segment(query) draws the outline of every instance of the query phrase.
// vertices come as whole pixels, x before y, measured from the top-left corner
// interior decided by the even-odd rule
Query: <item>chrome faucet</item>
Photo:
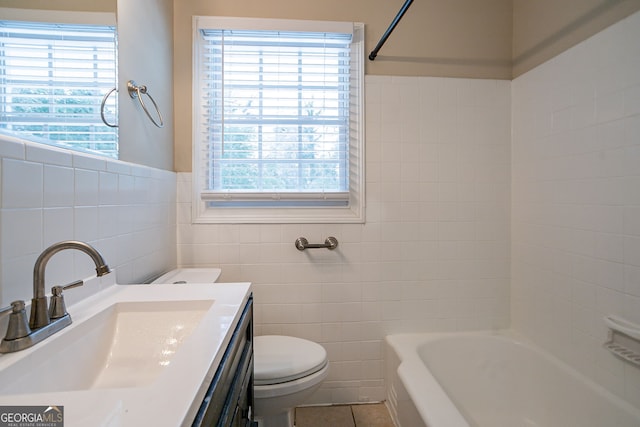
[[[58,331],[71,324],[71,317],[66,311],[62,294],[64,290],[83,285],[82,280],[63,286],[53,286],[52,291],[51,307],[48,307],[45,291],[45,268],[51,257],[62,250],[71,249],[80,250],[91,257],[96,267],[96,275],[99,277],[111,272],[103,258],[97,250],[88,244],[80,241],[63,241],[54,244],[43,251],[37,259],[34,267],[33,294],[31,306],[31,312],[28,325],[26,325],[26,315],[23,301],[14,301],[10,307],[0,310],[0,314],[10,314],[10,320],[7,334],[0,344],[0,353],[15,352],[32,346]]]
[[[45,269],[48,262],[53,255],[65,249],[77,249],[89,255],[95,263],[97,276],[99,277],[110,272],[109,268],[100,253],[94,248],[86,243],[78,241],[62,241],[50,246],[42,252],[36,261],[34,266],[33,281],[33,294],[29,324],[30,328],[34,329],[46,326],[51,322],[48,313],[47,299],[45,295]]]

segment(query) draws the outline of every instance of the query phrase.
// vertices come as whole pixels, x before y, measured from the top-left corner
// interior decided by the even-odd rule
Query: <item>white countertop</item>
[[[148,426],[163,427],[190,426],[219,363],[243,308],[251,292],[251,283],[216,283],[212,284],[123,285],[110,285],[96,294],[68,307],[74,323],[36,346],[16,353],[0,355],[0,382],[3,370],[11,369],[11,365],[17,361],[27,357],[40,346],[59,335],[64,334],[90,317],[116,303],[122,302],[215,300],[201,322],[174,355],[169,366],[149,385],[137,387],[93,389],[89,390],[10,395],[0,394],[0,405],[27,405],[64,406],[64,427],[129,426],[133,427]]]

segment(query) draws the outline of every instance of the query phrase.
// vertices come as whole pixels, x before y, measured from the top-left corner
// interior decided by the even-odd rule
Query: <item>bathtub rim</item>
[[[417,411],[426,425],[458,427],[470,427],[470,425],[426,366],[420,357],[417,348],[426,342],[451,335],[453,333],[400,333],[385,336],[385,341],[394,351],[400,362],[396,372]],[[426,375],[426,379],[415,375],[416,370]],[[429,408],[424,405],[424,401],[429,402]]]
[[[443,425],[453,427],[471,427],[470,423],[459,410],[437,380],[429,370],[420,356],[419,350],[425,343],[453,337],[491,337],[507,340],[517,345],[521,345],[585,383],[587,387],[591,388],[607,400],[640,419],[640,410],[624,399],[603,387],[587,376],[520,333],[511,329],[492,330],[439,332],[421,332],[392,334],[385,336],[385,342],[395,353],[400,362],[396,373],[402,382],[416,409],[426,424],[437,426]],[[426,377],[415,376],[416,369],[420,369],[425,373]],[[429,407],[423,403],[429,401]],[[422,400],[416,399],[418,395]]]

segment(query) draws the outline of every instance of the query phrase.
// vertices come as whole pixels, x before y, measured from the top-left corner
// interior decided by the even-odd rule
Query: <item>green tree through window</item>
[[[100,108],[103,98],[115,85],[115,58],[116,52],[115,27],[99,25],[80,25],[6,21],[0,21],[0,129],[35,141],[73,149],[83,150],[118,158],[118,130],[108,126],[101,120]],[[115,95],[105,103],[107,117],[114,116],[116,109]]]

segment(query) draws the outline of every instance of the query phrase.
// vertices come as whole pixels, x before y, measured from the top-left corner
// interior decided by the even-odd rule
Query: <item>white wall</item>
[[[118,37],[118,108],[119,113],[120,159],[129,162],[167,170],[174,170],[173,57],[173,0],[119,0],[117,5]],[[132,99],[127,92],[127,82],[131,80],[147,87],[148,93],[157,104],[164,123],[164,128],[157,128],[147,116],[138,98]],[[160,119],[150,98],[144,94],[142,99],[150,115],[159,123]]]
[[[42,250],[56,241],[73,239],[85,241],[95,246],[104,256],[110,267],[117,269],[117,283],[132,283],[141,282],[174,266],[176,262],[175,205],[176,173],[119,161],[112,161],[37,144],[26,143],[8,138],[0,138],[0,294],[2,306],[16,299],[30,300],[33,292],[33,264]],[[156,89],[152,92],[165,114],[167,127],[160,129],[153,127],[141,109],[122,111],[119,130],[121,159],[171,170],[173,145],[171,25],[172,5],[169,0],[149,0],[143,3],[129,2],[118,5],[118,13],[135,19],[118,19],[121,60],[120,79],[132,79]],[[52,258],[46,270],[46,287],[95,275],[95,269],[89,257],[76,251],[63,251]],[[144,55],[155,55],[164,70],[151,73]],[[142,9],[146,25],[156,25],[153,32],[146,26],[140,27],[138,8],[152,6],[153,12]],[[126,90],[120,89],[120,100],[135,108],[137,101],[127,97]],[[147,41],[153,38],[165,41],[165,48],[161,49]],[[157,47],[141,55],[132,55],[142,47]]]
[[[171,171],[173,163],[172,32],[172,4],[170,0],[147,0],[143,2],[118,2],[120,103],[119,138],[121,158],[136,164],[110,160],[0,137],[0,307],[18,299],[29,300],[32,295],[33,265],[41,251],[56,241],[74,239],[88,242],[98,249],[112,268],[117,268],[117,283],[139,283],[176,265],[175,199],[176,175]],[[63,251],[52,258],[46,270],[46,287],[94,275],[95,270],[89,257],[76,251]],[[163,112],[166,124],[164,129],[155,128],[147,118],[137,101],[128,97],[125,89],[128,78],[147,85]]]
[[[31,300],[34,263],[43,249],[58,241],[75,239],[90,243],[100,251],[111,268],[116,268],[117,283],[138,283],[175,265],[176,254],[175,225],[175,173],[87,155],[3,137],[0,142],[0,305],[5,306],[16,299]],[[95,266],[87,255],[77,251],[67,250],[54,255],[46,269],[47,293],[51,286],[95,275]]]
[[[513,82],[512,203],[512,325],[613,392],[640,407],[640,370],[624,364],[601,347],[607,338],[602,316],[613,313],[640,324],[640,42],[640,12],[624,20],[518,78]]]
[[[383,336],[395,332],[461,330],[509,327],[509,281],[510,81],[366,76],[366,131],[367,223],[354,225],[231,225],[191,224],[191,173],[178,173],[178,265],[183,266],[222,266],[222,281],[252,281],[255,285],[257,334],[279,333],[303,337],[322,343],[328,351],[331,362],[330,376],[313,402],[335,403],[383,399]],[[300,235],[319,243],[332,234],[339,240],[339,249],[298,251],[293,244]]]

